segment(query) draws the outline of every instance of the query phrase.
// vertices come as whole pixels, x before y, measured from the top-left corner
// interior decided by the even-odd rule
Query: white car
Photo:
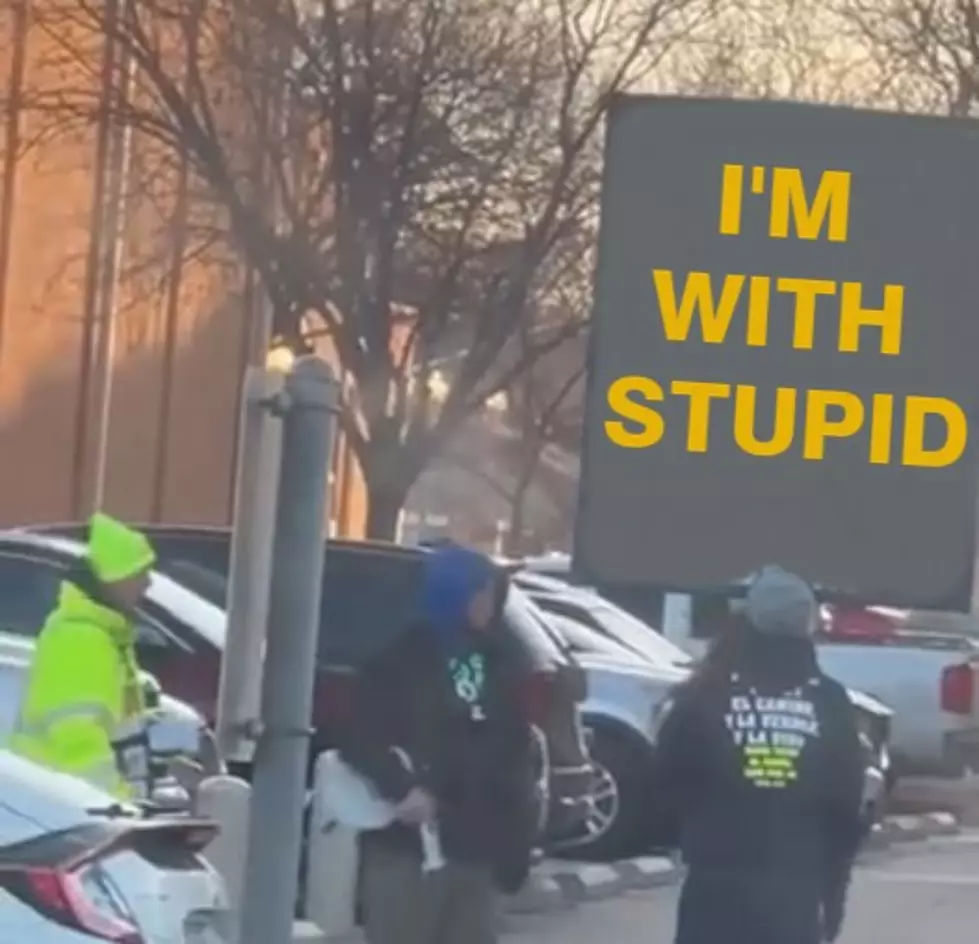
[[[120,805],[115,798],[75,778],[46,770],[5,750],[0,750],[0,941],[39,944],[93,944],[105,940],[121,944],[223,944],[230,939],[228,903],[223,881],[199,853],[217,834],[214,824],[186,818],[146,818],[137,808]]]

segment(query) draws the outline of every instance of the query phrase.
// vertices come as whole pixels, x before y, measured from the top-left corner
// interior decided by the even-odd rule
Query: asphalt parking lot
[[[839,944],[925,944],[933,941],[942,944],[975,944],[979,930],[979,829],[961,835],[900,845],[864,855],[855,875],[845,930]],[[672,939],[677,888],[669,887],[630,893],[622,898],[586,904],[560,915],[526,916],[513,921],[507,939],[515,944],[591,944],[607,940],[616,944],[668,944]]]

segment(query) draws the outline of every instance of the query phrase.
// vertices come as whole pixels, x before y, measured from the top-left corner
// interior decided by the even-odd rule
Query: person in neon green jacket
[[[145,797],[150,787],[149,749],[144,700],[134,646],[133,610],[149,586],[149,572],[155,561],[155,553],[146,536],[109,516],[98,512],[89,519],[87,553],[61,584],[58,603],[40,632],[10,747],[15,752],[46,767],[77,776],[125,800]]]

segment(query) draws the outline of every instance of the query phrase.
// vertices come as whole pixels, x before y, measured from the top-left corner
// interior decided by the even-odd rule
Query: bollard
[[[324,755],[320,755],[315,765],[312,805],[309,827],[305,896],[307,917],[321,929],[328,940],[342,939],[356,930],[356,908],[359,872],[359,854],[357,832],[336,822],[322,800],[321,786],[324,774]]]
[[[232,930],[231,941],[235,944],[239,939],[237,923],[240,915],[245,864],[251,789],[248,783],[239,778],[223,775],[218,775],[204,780],[197,791],[195,812],[201,816],[215,821],[220,829],[219,836],[204,850],[204,856],[224,879],[235,926]]]
[[[239,450],[236,468],[234,524],[230,551],[227,614],[228,633],[221,664],[216,734],[222,759],[251,763],[255,746],[246,730],[257,723],[269,600],[272,536],[275,525],[276,492],[280,475],[282,423],[273,406],[282,395],[286,380],[280,372],[252,367],[246,374],[242,397]]]

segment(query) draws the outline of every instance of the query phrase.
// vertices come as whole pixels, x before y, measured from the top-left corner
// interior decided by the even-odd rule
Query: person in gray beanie
[[[852,864],[863,836],[861,813],[864,764],[854,712],[845,688],[820,671],[813,642],[820,609],[811,588],[802,578],[772,565],[754,575],[734,624],[726,629],[691,679],[676,690],[658,732],[654,756],[652,792],[658,809],[657,836],[672,836],[688,867],[678,912],[676,944],[820,944],[835,941],[841,932]]]
[[[776,566],[770,566],[763,569],[749,586],[745,601],[745,617],[753,628],[762,635],[804,639],[811,639],[817,627],[819,610],[815,596],[808,584],[799,577]]]

